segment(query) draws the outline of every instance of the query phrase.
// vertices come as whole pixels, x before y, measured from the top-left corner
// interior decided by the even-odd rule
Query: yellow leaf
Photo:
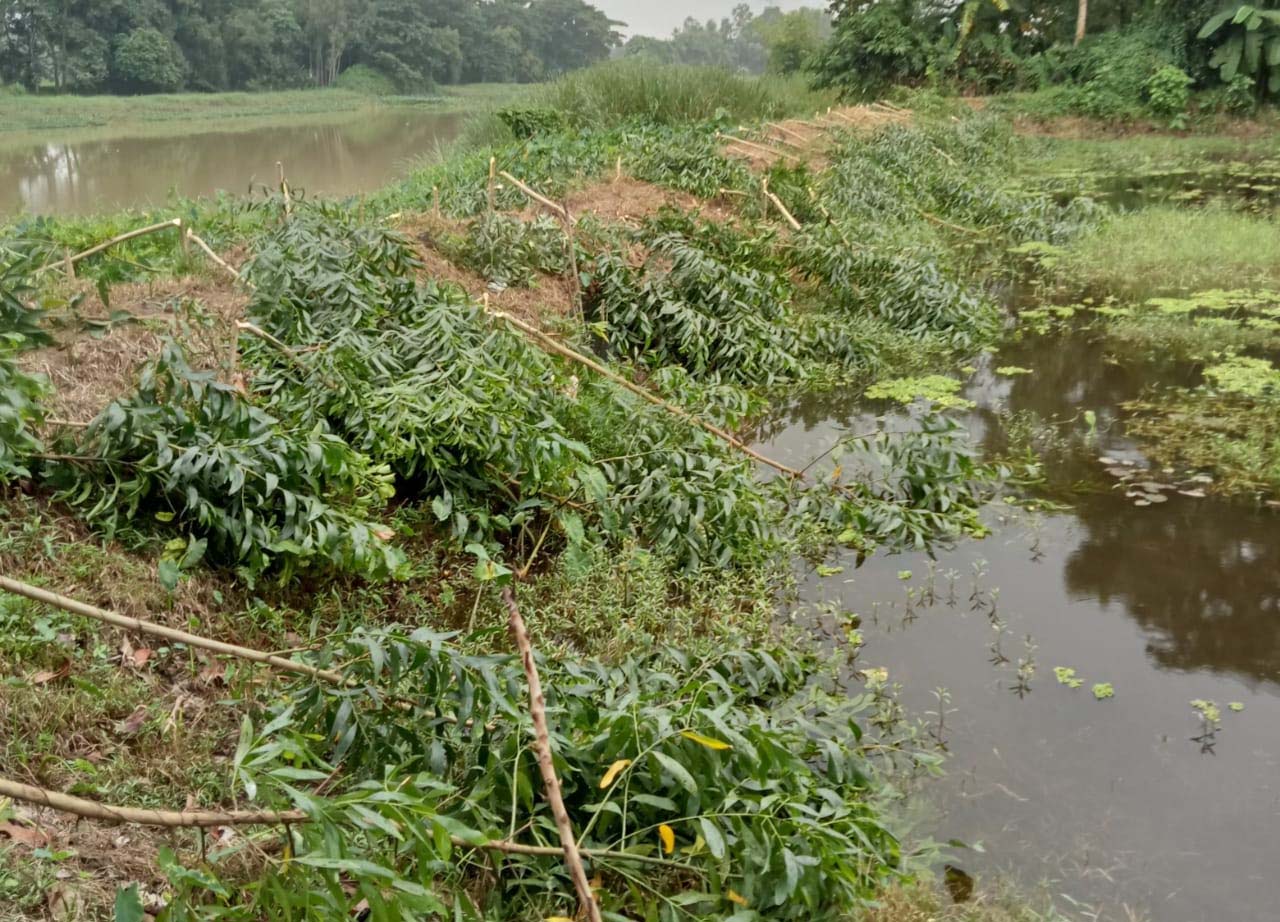
[[[745,907],[749,905],[747,899],[731,889],[728,889],[725,896],[732,902],[740,906]]]
[[[601,780],[599,786],[602,789],[609,787],[620,773],[631,764],[632,760],[628,759],[621,759],[612,763],[604,776]]]
[[[693,731],[687,730],[681,732],[681,735],[688,739],[708,748],[719,751],[732,749],[731,745],[725,742],[699,734]]]
[[[660,824],[658,830],[664,852],[669,855],[674,851],[675,845],[675,841],[674,830],[668,825],[664,824]]]
[[[552,916],[546,918],[543,922],[575,922],[574,918],[562,916]]]

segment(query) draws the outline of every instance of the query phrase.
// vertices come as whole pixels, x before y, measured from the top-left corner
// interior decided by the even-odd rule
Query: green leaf
[[[117,889],[114,902],[114,922],[143,922],[145,915],[136,884],[132,884],[128,887]]]
[[[724,859],[726,847],[724,838],[719,828],[709,817],[699,817],[699,826],[710,853],[717,859]]]
[[[663,753],[655,750],[651,754],[670,775],[686,790],[692,794],[696,794],[698,790],[698,784],[686,768],[674,759]]]
[[[180,570],[177,562],[170,558],[162,558],[158,564],[158,574],[159,580],[164,588],[172,593],[177,587],[180,575]]]

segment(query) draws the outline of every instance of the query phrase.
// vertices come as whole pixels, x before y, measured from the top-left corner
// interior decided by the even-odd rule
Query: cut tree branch
[[[52,268],[59,266],[70,266],[113,246],[142,236],[172,228],[178,228],[181,234],[182,218],[174,218],[169,220],[127,232],[119,235],[77,254],[66,257],[57,263],[50,263],[35,271],[37,275]]]
[[[580,900],[581,908],[591,922],[601,922],[601,915],[580,857],[573,828],[564,803],[554,766],[545,709],[545,702],[529,636],[510,585],[502,588],[502,597],[509,614],[509,631],[519,652],[529,687],[531,716],[534,724],[536,754],[546,794],[562,843],[565,862],[568,867]]]
[[[569,216],[565,208],[539,193],[506,171],[501,171],[497,174],[512,184],[530,199],[539,203],[560,217],[562,221],[568,222]]]

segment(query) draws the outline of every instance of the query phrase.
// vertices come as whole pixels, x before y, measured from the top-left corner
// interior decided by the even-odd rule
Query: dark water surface
[[[278,160],[284,163],[291,186],[305,194],[340,195],[371,191],[402,174],[411,158],[434,152],[438,144],[453,140],[460,128],[464,114],[428,112],[405,107],[360,111],[303,119],[288,118],[283,124],[238,130],[221,125],[173,136],[69,140],[52,130],[41,143],[0,146],[0,214],[80,214],[165,203],[173,192],[183,196],[209,195],[221,190],[241,195],[254,184],[275,184]]]
[[[988,511],[995,533],[947,551],[874,556],[859,566],[851,553],[837,577],[806,573],[802,590],[809,601],[832,601],[863,616],[863,667],[885,667],[915,716],[938,710],[933,689],[948,689],[946,778],[924,786],[941,817],[928,828],[938,838],[982,843],[986,852],[962,852],[958,862],[969,870],[1009,872],[1027,889],[1044,883],[1068,918],[1197,922],[1280,919],[1280,515],[1174,494],[1166,503],[1136,509],[1104,472],[1098,456],[1140,461],[1138,449],[1124,434],[1115,408],[1153,380],[1191,383],[1193,369],[1132,372],[1113,362],[1086,331],[1015,342],[979,367],[964,391],[978,406],[964,415],[976,439],[990,448],[1002,445],[1009,411],[1030,411],[1060,420],[1072,443],[1051,466],[1052,481],[1076,484],[1071,512],[1040,513],[994,504]],[[825,450],[845,431],[874,430],[876,414],[888,412],[887,429],[909,420],[886,405],[826,397],[801,401],[779,420],[764,443],[778,459],[803,463]],[[1191,699],[1212,699],[1222,710],[1221,731],[1205,740]],[[1029,692],[1016,694],[1018,658],[1036,662]],[[1055,680],[1054,666],[1074,667],[1084,685],[1073,690]],[[991,370],[1005,364],[1034,368],[1032,376],[1002,377]],[[1096,701],[1091,686],[1111,682],[1115,697]],[[1090,439],[1084,410],[1095,412],[1098,432]]]

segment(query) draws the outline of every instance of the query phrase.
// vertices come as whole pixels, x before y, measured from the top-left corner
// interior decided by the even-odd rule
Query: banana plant
[[[1221,40],[1210,59],[1210,66],[1217,68],[1222,82],[1229,82],[1239,74],[1249,77],[1272,94],[1280,93],[1280,9],[1264,9],[1250,3],[1236,3],[1222,10],[1205,22],[1198,34],[1198,38],[1205,39],[1220,34]]]

